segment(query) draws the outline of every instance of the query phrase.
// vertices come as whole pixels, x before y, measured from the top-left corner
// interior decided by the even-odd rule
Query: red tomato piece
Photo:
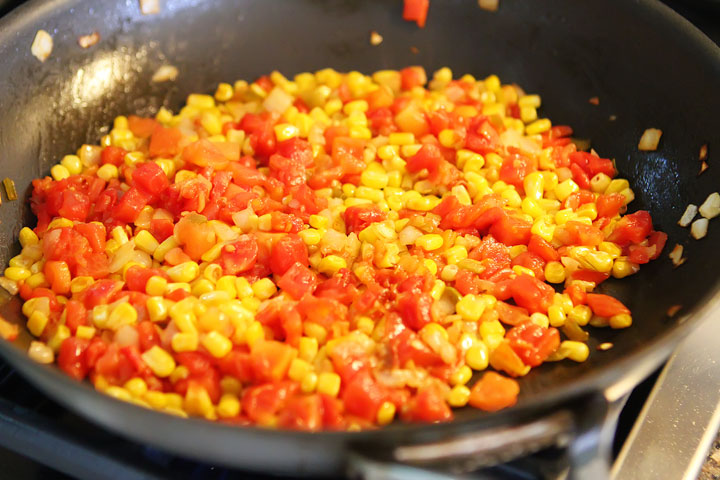
[[[496,304],[495,309],[499,316],[499,320],[504,323],[510,325],[518,325],[529,320],[530,318],[527,309],[520,307],[508,304],[499,300]]]
[[[296,430],[311,431],[317,431],[323,428],[323,420],[324,410],[322,398],[317,394],[310,395],[294,396],[290,398],[285,406],[280,413],[278,423],[282,427]]]
[[[418,331],[427,324],[433,321],[431,309],[434,300],[426,293],[421,294],[413,293],[404,293],[398,296],[397,303],[397,311],[401,316],[405,325],[414,330]]]
[[[348,207],[344,213],[344,220],[346,224],[347,234],[354,232],[358,233],[366,228],[373,223],[384,221],[386,217],[385,213],[381,211],[377,205],[372,204],[368,205],[357,205]]]
[[[411,66],[400,70],[401,82],[401,90],[409,90],[415,87],[424,85],[427,81],[427,76],[424,68],[420,66]]]
[[[525,364],[533,367],[541,365],[549,355],[556,351],[560,344],[560,338],[558,330],[552,327],[548,328],[544,328],[528,321],[513,327],[506,335],[511,348],[515,351]]]
[[[409,402],[402,411],[402,416],[404,420],[409,421],[425,422],[429,423],[434,422],[449,421],[453,418],[453,414],[442,393],[439,388],[431,385],[418,390],[417,394],[411,398]]]
[[[626,215],[619,220],[616,225],[608,240],[623,246],[633,243],[637,244],[642,242],[652,231],[652,219],[649,213],[641,210],[632,214]]]
[[[253,377],[259,382],[270,382],[282,380],[287,372],[290,364],[295,355],[295,351],[291,346],[281,342],[275,341],[266,341],[262,340],[253,344],[251,348],[251,363],[253,371]]]
[[[512,264],[513,266],[518,265],[532,270],[538,280],[544,281],[544,274],[545,260],[540,256],[535,253],[527,251],[520,254],[513,259]]]
[[[381,405],[385,401],[386,395],[368,371],[363,371],[355,375],[344,388],[342,398],[347,413],[361,417],[371,422],[375,422],[377,416],[377,412]]]
[[[89,344],[89,340],[75,337],[69,337],[61,344],[57,359],[58,365],[65,373],[76,380],[83,380],[87,374],[89,369],[84,356],[85,351]]]
[[[301,238],[295,234],[290,234],[284,236],[279,240],[273,244],[269,261],[269,266],[273,273],[279,275],[283,275],[294,263],[299,262],[304,266],[308,266],[308,251],[307,247]]]
[[[171,128],[161,126],[157,126],[151,136],[149,147],[149,153],[151,157],[173,157],[179,153],[179,143],[182,138],[182,134],[179,129],[173,127]]]
[[[119,147],[113,146],[108,146],[102,149],[101,156],[101,164],[111,164],[117,166],[123,166],[125,154],[128,152],[124,149]]]
[[[598,197],[596,201],[596,207],[598,214],[598,218],[606,217],[608,218],[612,218],[619,214],[620,210],[625,204],[625,197],[619,193],[613,193],[611,194],[603,194]]]
[[[147,204],[149,200],[149,196],[138,189],[132,186],[122,197],[117,205],[113,208],[113,215],[116,220],[127,223],[131,223],[136,220],[140,212]]]
[[[517,399],[519,392],[519,385],[517,381],[506,377],[495,372],[490,371],[485,373],[472,387],[469,402],[470,405],[481,410],[492,412],[513,406],[517,403]]]
[[[142,138],[149,138],[154,132],[156,127],[159,126],[159,122],[152,118],[146,118],[130,115],[128,118],[128,124],[129,128],[135,137]]]
[[[500,242],[508,246],[521,245],[526,245],[530,242],[532,224],[524,220],[510,216],[505,214],[496,222],[490,227],[489,233]]]
[[[532,234],[528,246],[528,251],[540,256],[544,260],[547,262],[560,260],[560,255],[557,250],[540,236]]]
[[[168,177],[156,162],[145,162],[136,168],[132,174],[132,183],[145,193],[153,197],[160,195],[169,185]]]
[[[282,276],[277,283],[278,287],[287,293],[292,297],[299,300],[306,294],[312,294],[317,287],[318,282],[317,275],[305,265],[300,262],[295,262]]]
[[[420,28],[424,28],[426,22],[429,5],[429,0],[404,0],[403,19],[407,21],[415,21]]]
[[[630,314],[630,311],[623,303],[611,296],[602,294],[587,294],[587,303],[595,314],[602,317],[611,317],[620,314]]]
[[[283,408],[291,396],[297,391],[298,387],[295,382],[287,382],[268,383],[244,389],[242,399],[242,411],[254,422],[262,425],[267,424],[272,421],[274,416]]]
[[[523,274],[516,277],[510,285],[510,290],[517,305],[527,309],[531,313],[539,312],[546,313],[549,306],[552,304],[553,296],[555,292],[553,288],[547,284],[531,276]]]
[[[246,272],[254,267],[258,256],[258,245],[256,240],[252,237],[248,235],[243,235],[237,241],[222,248],[220,257],[217,262],[222,268],[225,275],[236,275],[240,273]]]

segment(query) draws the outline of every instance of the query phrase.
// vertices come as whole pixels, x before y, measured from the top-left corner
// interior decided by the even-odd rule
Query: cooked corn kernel
[[[169,377],[175,368],[175,361],[171,355],[160,347],[155,345],[141,355],[142,360],[146,363],[153,373],[159,377]]]

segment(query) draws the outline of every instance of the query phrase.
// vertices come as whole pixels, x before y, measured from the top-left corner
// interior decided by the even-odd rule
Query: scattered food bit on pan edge
[[[702,161],[701,164],[700,169],[698,173],[698,177],[708,169],[708,165],[706,161]]]
[[[178,77],[179,71],[176,66],[170,65],[161,65],[155,72],[152,77],[151,81],[155,83],[167,82],[168,81],[173,81]]]
[[[596,96],[597,97],[592,97],[589,99],[589,103],[595,106],[599,105],[600,102],[598,97]]]
[[[44,30],[38,30],[31,46],[31,52],[39,61],[44,62],[49,57],[53,49],[53,40],[50,34]]]
[[[668,308],[667,313],[666,311],[667,316],[671,318],[675,316],[680,309],[682,309],[682,305],[677,304],[679,305],[674,305]]]
[[[689,226],[697,214],[698,210],[697,206],[693,204],[689,204],[678,222],[678,226],[685,227]]]
[[[707,144],[703,144],[700,149],[699,154],[699,159],[703,162],[707,159],[708,153],[708,146]]]
[[[31,204],[39,225],[20,230],[21,253],[10,260],[0,284],[23,298],[28,330],[37,338],[28,354],[44,364],[54,359],[71,378],[90,380],[98,390],[119,399],[180,416],[196,416],[233,423],[308,430],[373,428],[394,421],[447,421],[454,417],[452,407],[473,406],[490,412],[516,404],[520,377],[546,361],[585,361],[589,355],[587,326],[625,328],[632,324],[631,312],[619,300],[593,291],[608,277],[624,278],[660,255],[668,236],[654,230],[648,211],[624,214],[634,195],[627,180],[618,177],[612,161],[578,149],[571,139],[572,129],[538,117],[541,98],[500,82],[499,77],[454,79],[449,68],[437,70],[429,83],[421,66],[401,70],[344,74],[328,69],[287,78],[278,72],[249,82],[220,83],[214,95],[191,94],[178,114],[162,108],[154,118],[118,117],[99,145],[84,145],[51,168],[51,176],[33,181]],[[0,321],[0,334],[9,339],[18,334],[12,325]]]
[[[95,31],[93,33],[86,35],[79,36],[77,40],[78,44],[81,48],[89,48],[93,46],[99,42],[101,38],[99,32]]]
[[[668,255],[672,262],[675,267],[682,265],[687,260],[683,256],[684,247],[680,244],[676,244],[673,249]]]
[[[383,41],[383,37],[379,33],[375,31],[371,31],[370,34],[370,43],[372,46],[376,46],[380,45]]]
[[[142,14],[148,15],[156,14],[160,12],[160,0],[139,0],[140,9]]]
[[[701,218],[694,221],[691,225],[691,230],[690,234],[695,240],[699,240],[705,237],[707,233],[709,222],[709,220],[705,218]]]
[[[614,347],[613,343],[609,342],[606,342],[602,343],[597,346],[597,350],[604,351],[606,351],[611,349]]]
[[[488,11],[494,12],[498,10],[499,8],[499,0],[478,0],[478,6],[482,9]]]
[[[4,186],[8,200],[12,201],[17,200],[18,197],[14,181],[11,179],[6,177],[3,181]]]
[[[678,222],[679,226],[684,227],[691,226],[691,236],[698,241],[706,236],[709,223],[710,220],[720,215],[720,193],[714,192],[708,195],[708,196],[700,207],[693,204],[689,204]],[[692,221],[699,212],[702,218]],[[677,266],[686,260],[682,258],[682,262],[674,264]]]
[[[410,46],[409,51],[415,55],[419,54],[419,49],[415,46]]]
[[[643,133],[640,140],[638,145],[638,149],[642,151],[656,151],[662,135],[662,130],[657,129],[653,128],[647,128]]]

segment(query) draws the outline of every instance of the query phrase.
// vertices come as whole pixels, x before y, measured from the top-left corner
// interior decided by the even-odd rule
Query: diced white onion
[[[176,66],[168,65],[163,65],[156,70],[151,79],[151,81],[157,83],[169,81],[173,81],[178,77],[179,71]]]
[[[280,114],[284,113],[293,103],[293,97],[286,92],[281,88],[276,86],[265,99],[262,106],[268,111]]]
[[[110,262],[109,267],[109,272],[114,273],[120,271],[125,265],[134,259],[134,241],[129,241],[118,248],[118,249],[114,254]]]
[[[708,228],[709,220],[705,218],[701,218],[694,221],[691,226],[691,236],[697,240],[701,239],[706,236]]]
[[[113,340],[119,347],[132,346],[138,347],[139,343],[139,334],[137,330],[134,326],[128,325],[123,325],[116,331]]]
[[[720,193],[714,192],[708,196],[703,204],[699,207],[698,211],[703,217],[707,219],[711,219],[719,215],[720,215]]]
[[[30,358],[38,363],[45,364],[49,364],[53,363],[54,359],[54,352],[49,346],[44,343],[40,341],[31,341],[28,351],[28,355]]]
[[[640,140],[638,145],[638,149],[642,151],[656,151],[663,131],[658,129],[650,128],[645,130]]]
[[[31,52],[39,61],[44,62],[49,57],[53,49],[53,40],[49,33],[42,29],[37,31],[36,35],[31,46]]]
[[[100,39],[100,34],[96,31],[91,34],[79,36],[78,39],[78,43],[81,48],[88,48],[98,43]]]
[[[159,13],[160,9],[160,4],[159,0],[140,0],[140,9],[143,15],[148,15],[155,14]]]
[[[408,225],[399,232],[398,237],[401,244],[406,245],[410,245],[414,244],[417,239],[423,235],[423,232],[415,227]]]
[[[695,217],[698,211],[698,207],[693,204],[689,204],[686,209],[682,216],[678,222],[681,227],[687,227],[692,221]]]
[[[489,11],[497,11],[499,7],[499,0],[478,0],[478,5],[481,9]]]
[[[680,244],[676,244],[672,251],[668,254],[673,263],[676,267],[680,265],[685,262],[685,258],[681,257],[685,248]]]

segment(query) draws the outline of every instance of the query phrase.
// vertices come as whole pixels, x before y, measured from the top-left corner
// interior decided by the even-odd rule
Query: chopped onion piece
[[[53,363],[54,359],[54,352],[48,345],[43,342],[39,341],[31,341],[28,351],[28,355],[30,358],[38,363],[45,364],[49,364]]]
[[[280,114],[284,113],[293,103],[293,97],[286,92],[281,88],[276,86],[268,95],[263,103],[263,107],[268,111]]]
[[[601,351],[606,351],[612,348],[613,348],[614,345],[610,342],[605,342],[598,345],[597,349]]]
[[[159,0],[140,0],[140,9],[143,15],[148,15],[155,14],[159,13],[160,9],[160,4]]]
[[[31,46],[31,53],[43,63],[51,54],[53,47],[53,40],[49,33],[42,29],[37,31],[36,35]]]
[[[19,328],[17,324],[11,323],[0,316],[0,338],[9,341],[14,341],[17,337],[19,333]]]
[[[638,146],[639,150],[644,151],[656,151],[663,131],[658,129],[650,128],[645,130],[639,142]]]
[[[703,217],[707,219],[711,219],[719,215],[720,215],[720,196],[717,192],[713,192],[708,196],[703,204],[699,207],[698,211]]]
[[[478,0],[478,6],[482,9],[488,11],[497,11],[499,7],[499,0]]]
[[[96,44],[100,41],[100,34],[96,31],[91,34],[79,36],[78,39],[78,43],[81,48],[88,48]]]
[[[708,166],[707,162],[703,161],[701,163],[700,171],[698,172],[698,176],[701,174],[706,170],[707,170]]]
[[[371,31],[370,34],[370,44],[374,46],[380,45],[383,41],[383,37],[379,33],[375,31]]]
[[[173,81],[178,77],[179,71],[175,66],[169,65],[164,65],[159,67],[153,75],[151,81],[157,83],[169,81]]]
[[[690,225],[690,224],[697,214],[698,210],[697,206],[693,204],[689,204],[686,209],[682,216],[678,222],[681,227],[686,227]]]
[[[699,154],[699,160],[704,161],[707,159],[708,152],[708,148],[707,144],[703,144],[700,149]]]
[[[686,259],[682,257],[683,252],[684,248],[681,244],[676,244],[673,249],[668,256],[672,261],[675,267],[682,265]]]
[[[694,239],[699,240],[706,236],[708,228],[709,220],[705,218],[701,218],[694,221],[691,226],[691,235]]]

